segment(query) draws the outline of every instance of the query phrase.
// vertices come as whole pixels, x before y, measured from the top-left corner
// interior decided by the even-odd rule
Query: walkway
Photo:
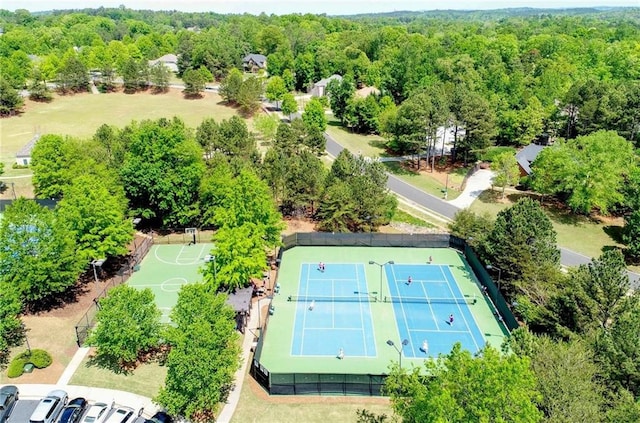
[[[486,190],[492,186],[492,179],[494,175],[494,172],[488,169],[480,169],[474,173],[468,178],[463,192],[455,199],[448,202],[450,204],[462,209],[467,208]]]
[[[58,385],[67,385],[78,368],[91,349],[87,347],[82,347],[77,350],[72,359],[65,369],[63,373],[57,382]]]
[[[225,405],[219,415],[216,421],[218,423],[229,423],[240,399],[240,395],[247,370],[252,354],[251,350],[254,340],[254,328],[259,329],[259,301],[254,301],[252,307],[250,317],[245,331],[242,349],[242,364],[240,369],[235,373],[235,386],[231,391]]]

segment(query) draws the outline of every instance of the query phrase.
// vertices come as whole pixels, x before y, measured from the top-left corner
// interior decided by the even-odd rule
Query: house
[[[20,149],[16,155],[16,161],[17,165],[22,166],[26,166],[30,165],[31,161],[31,153],[40,136],[41,135],[37,134],[26,144]]]
[[[531,163],[535,160],[538,155],[545,147],[544,145],[534,144],[533,143],[528,145],[521,150],[516,154],[516,159],[518,163],[520,170],[520,176],[527,176],[532,174]]]
[[[322,97],[326,95],[326,88],[329,83],[333,80],[342,81],[342,76],[335,74],[327,78],[322,79],[314,84],[311,90],[311,95],[315,97]]]
[[[178,57],[174,54],[166,54],[155,60],[151,60],[148,62],[150,67],[154,66],[158,63],[161,63],[171,71],[178,74]]]
[[[267,60],[266,56],[259,54],[247,54],[243,59],[243,67],[247,70],[252,72],[256,72],[263,69],[266,70],[267,64]]]
[[[362,98],[366,98],[370,95],[380,95],[380,90],[374,87],[369,87],[367,86],[355,91],[355,96]]]

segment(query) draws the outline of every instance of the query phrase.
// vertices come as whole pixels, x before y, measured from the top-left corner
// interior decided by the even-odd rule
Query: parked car
[[[55,422],[62,409],[64,408],[68,400],[68,396],[66,392],[62,390],[55,390],[50,392],[46,397],[41,400],[32,414],[29,423],[51,423]]]
[[[150,419],[146,419],[144,423],[173,423],[173,419],[166,413],[162,411],[160,411],[153,415]]]
[[[83,419],[82,418],[81,423],[103,423],[108,413],[110,406],[104,403],[97,402],[92,405],[89,408]]]
[[[139,410],[137,414],[133,408],[128,407],[124,406],[120,406],[113,411],[109,416],[105,423],[126,423],[132,421],[136,418],[142,414],[142,409]]]
[[[0,388],[0,423],[6,422],[11,414],[15,405],[19,398],[19,391],[17,387],[12,385],[7,385]]]
[[[80,420],[87,407],[87,403],[86,399],[80,397],[74,399],[69,402],[67,406],[63,409],[58,420],[58,423],[78,423]]]

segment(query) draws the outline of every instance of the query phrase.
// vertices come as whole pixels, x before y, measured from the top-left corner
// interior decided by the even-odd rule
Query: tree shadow
[[[382,162],[382,166],[383,165],[387,171],[395,175],[410,175],[414,176],[420,174],[414,170],[407,166],[405,166],[400,162]]]
[[[133,374],[133,368],[129,367],[122,367],[118,361],[119,360],[110,357],[97,354],[90,357],[86,364],[87,367],[95,367],[108,370],[116,374],[123,375],[129,375]]]
[[[619,225],[608,225],[603,227],[604,232],[613,240],[618,243],[623,244],[623,239],[624,227]]]
[[[502,194],[497,191],[490,189],[486,189],[488,190],[483,191],[478,198],[481,202],[486,203],[498,203],[502,201],[501,195]]]
[[[93,280],[93,275],[89,276],[89,272],[86,272],[80,276],[77,282],[62,293],[54,293],[42,299],[35,301],[25,303],[26,311],[32,314],[37,314],[63,308],[70,304],[78,302],[79,298],[91,290],[90,286]]]

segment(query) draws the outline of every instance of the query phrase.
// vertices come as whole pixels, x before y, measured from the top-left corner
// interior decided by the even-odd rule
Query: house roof
[[[26,144],[17,152],[16,157],[19,158],[26,158],[31,156],[31,152],[36,143],[39,139],[41,134],[37,134]]]
[[[360,89],[355,91],[355,95],[362,98],[365,98],[372,94],[378,95],[380,94],[380,90],[374,87],[364,87]]]
[[[248,63],[253,62],[260,67],[265,67],[267,58],[264,55],[260,54],[247,54],[243,59],[243,63],[247,64]]]
[[[323,86],[326,87],[330,81],[335,80],[342,81],[342,76],[335,74],[327,78],[322,79],[314,84],[314,87],[319,87]]]
[[[163,63],[170,70],[174,72],[178,72],[178,68],[177,63],[178,59],[175,54],[166,54],[156,59],[148,61],[149,66],[153,66],[159,63]]]
[[[529,144],[521,150],[516,154],[516,159],[518,163],[521,167],[527,174],[531,174],[532,172],[530,165],[536,158],[545,146],[540,145],[536,144]]]
[[[248,287],[236,290],[235,292],[228,295],[227,304],[233,308],[236,313],[240,312],[244,312],[249,313],[251,306],[251,300],[253,292],[253,286]]]

